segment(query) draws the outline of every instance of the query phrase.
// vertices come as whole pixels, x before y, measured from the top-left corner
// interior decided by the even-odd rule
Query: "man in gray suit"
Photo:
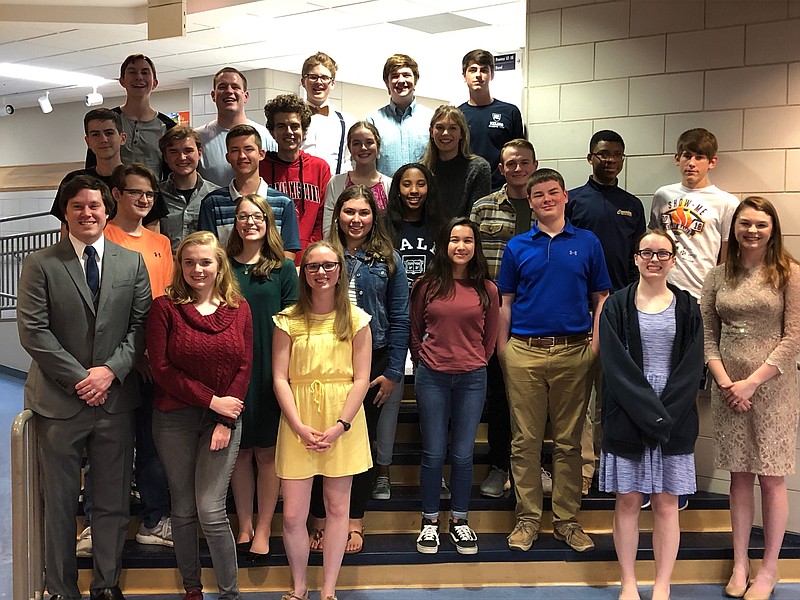
[[[141,255],[105,240],[102,233],[108,219],[114,216],[116,205],[106,184],[84,174],[71,180],[64,188],[60,200],[70,234],[64,240],[26,257],[20,278],[17,317],[21,344],[33,359],[25,385],[25,407],[32,409],[39,442],[39,458],[45,505],[46,585],[52,600],[78,600],[81,596],[78,586],[75,544],[77,502],[80,489],[80,466],[84,448],[92,465],[94,573],[90,588],[90,600],[116,600],[124,598],[118,586],[121,567],[121,555],[129,519],[129,496],[133,450],[134,409],[140,404],[135,377],[129,376],[145,348],[145,327],[151,296],[147,271]]]

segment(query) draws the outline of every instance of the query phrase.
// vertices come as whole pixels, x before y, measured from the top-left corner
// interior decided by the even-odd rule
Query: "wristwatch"
[[[345,432],[349,431],[351,427],[351,423],[345,421],[341,419],[337,419],[337,423],[341,423]]]

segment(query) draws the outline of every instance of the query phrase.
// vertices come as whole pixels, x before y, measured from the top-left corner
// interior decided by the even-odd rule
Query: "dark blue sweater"
[[[641,200],[614,184],[609,186],[600,184],[590,178],[587,184],[569,191],[566,209],[566,216],[575,227],[592,231],[600,240],[604,253],[613,291],[619,290],[638,279],[638,272],[633,263],[633,254],[636,244],[645,231],[644,209]]]

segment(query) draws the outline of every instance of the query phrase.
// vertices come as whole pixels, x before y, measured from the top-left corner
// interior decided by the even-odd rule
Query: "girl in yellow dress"
[[[352,476],[370,469],[372,463],[365,417],[362,405],[369,383],[371,351],[370,315],[349,302],[347,280],[340,279],[345,258],[327,242],[316,242],[307,248],[300,262],[299,302],[274,317],[276,327],[273,338],[273,376],[275,393],[282,411],[276,449],[276,471],[282,482],[284,505],[283,537],[293,581],[293,589],[283,596],[283,600],[308,600],[307,569],[309,550],[306,522],[308,517],[313,475],[322,475],[327,516],[321,599],[335,600],[335,588],[347,540],[349,501]]]

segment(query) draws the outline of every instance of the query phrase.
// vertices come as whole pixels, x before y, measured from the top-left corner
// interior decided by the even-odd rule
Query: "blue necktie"
[[[86,275],[87,283],[94,297],[98,293],[100,281],[99,280],[99,270],[96,258],[97,254],[97,250],[93,246],[87,245],[84,252],[86,256]]]

